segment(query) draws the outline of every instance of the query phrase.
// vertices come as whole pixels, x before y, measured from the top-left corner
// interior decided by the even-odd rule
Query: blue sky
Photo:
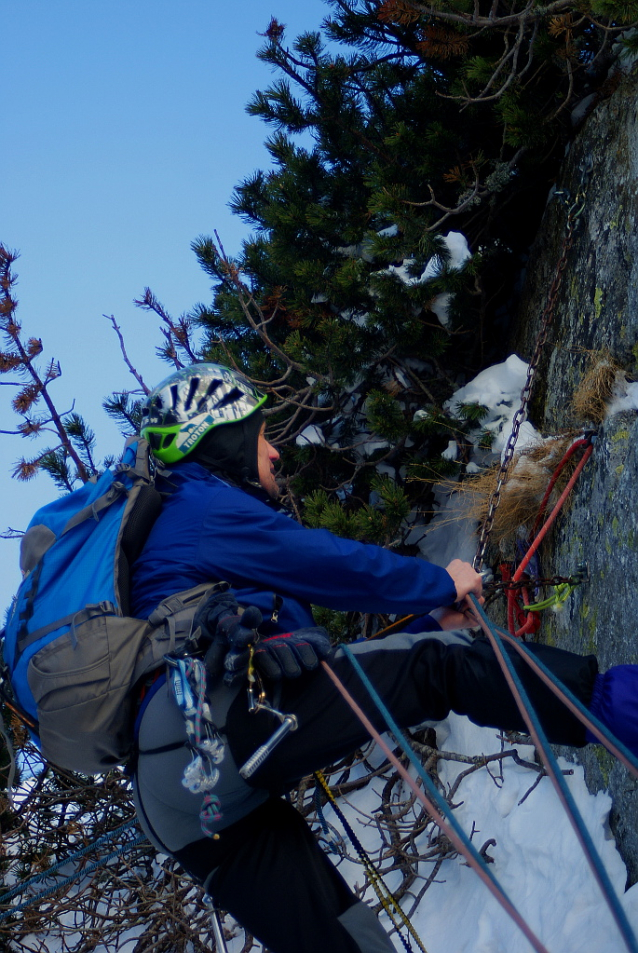
[[[217,229],[229,254],[237,250],[248,229],[226,207],[235,184],[269,161],[263,144],[268,128],[244,110],[255,89],[265,88],[274,80],[270,68],[255,57],[271,15],[286,25],[287,42],[304,30],[317,29],[329,10],[323,0],[245,0],[235,4],[213,0],[23,0],[3,5],[4,149],[0,196],[0,241],[22,255],[17,263],[19,316],[26,335],[44,339],[43,359],[59,358],[64,375],[51,390],[59,409],[77,408],[97,431],[101,453],[117,453],[122,443],[116,428],[101,411],[101,400],[113,390],[133,387],[135,383],[122,362],[116,337],[104,315],[114,315],[125,334],[129,356],[150,386],[170,370],[155,357],[158,321],[132,305],[148,285],[175,316],[210,298],[210,285],[190,249],[191,240]],[[57,494],[53,483],[44,474],[29,484],[18,484],[9,474],[16,459],[37,454],[39,444],[2,434],[0,529],[24,529],[35,509]],[[6,606],[19,581],[16,543],[0,540],[0,606]],[[0,387],[0,430],[14,430],[20,420],[9,407],[13,388]]]

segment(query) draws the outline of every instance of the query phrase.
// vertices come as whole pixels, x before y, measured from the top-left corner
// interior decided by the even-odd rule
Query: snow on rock
[[[473,457],[466,466],[466,472],[475,472],[483,465],[491,463],[495,454],[502,453],[511,432],[512,419],[520,404],[520,395],[526,380],[528,365],[515,355],[510,355],[507,360],[482,371],[472,380],[457,390],[443,407],[454,416],[462,404],[480,404],[487,408],[487,414],[469,438],[475,445]],[[466,510],[472,504],[456,493],[451,500],[449,489],[436,488],[435,493],[435,514],[424,533],[424,526],[416,526],[406,541],[418,546],[421,557],[444,567],[455,557],[471,562],[476,552],[475,524],[468,519]],[[517,450],[537,444],[541,438],[529,421],[524,421],[520,429]],[[490,452],[477,449],[484,429],[495,434]],[[452,459],[452,440],[442,455]],[[427,411],[416,411],[415,420],[427,416]]]
[[[614,390],[613,397],[607,409],[607,415],[610,416],[626,411],[638,411],[638,382],[631,383],[627,381],[623,377],[617,381]]]
[[[514,396],[519,395],[525,383],[528,365],[513,353],[503,362],[492,366],[482,371],[478,375],[465,385],[458,389],[446,405],[454,412],[462,404],[479,403],[495,410],[501,407],[509,407]]]

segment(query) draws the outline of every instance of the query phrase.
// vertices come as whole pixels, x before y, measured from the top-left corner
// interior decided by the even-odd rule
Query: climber
[[[227,911],[273,953],[358,953],[379,953],[395,949],[368,907],[358,900],[316,842],[304,820],[284,797],[303,777],[350,754],[369,739],[319,663],[325,658],[380,730],[384,730],[343,652],[331,646],[325,631],[315,625],[310,604],[341,610],[420,615],[408,631],[350,646],[401,726],[444,720],[450,711],[468,715],[477,725],[522,731],[526,729],[488,642],[461,634],[475,623],[458,605],[468,593],[481,597],[481,576],[458,558],[444,568],[377,547],[334,536],[326,530],[304,528],[279,505],[275,467],[279,454],[266,438],[262,410],[265,399],[242,375],[220,365],[202,362],[175,372],[153,390],[145,403],[141,431],[163,469],[157,483],[166,500],[132,573],[133,614],[144,618],[166,596],[205,581],[230,583],[230,590],[212,596],[195,619],[207,668],[208,697],[216,763],[203,787],[195,769],[198,751],[173,691],[170,672],[147,686],[139,718],[135,795],[140,821],[150,840],[204,886],[218,908]],[[617,669],[599,677],[595,659],[532,643],[528,648],[584,703],[615,731]],[[588,740],[584,727],[512,652],[512,658],[551,742],[582,746]],[[238,771],[281,724],[266,705],[255,704],[254,685],[262,686],[272,709],[295,717],[296,725],[247,780]],[[202,789],[207,791],[207,809],[202,809]]]

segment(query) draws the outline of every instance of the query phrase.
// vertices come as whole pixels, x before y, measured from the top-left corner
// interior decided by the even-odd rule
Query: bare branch
[[[118,337],[123,358],[129,370],[139,384],[146,396],[150,392],[143,379],[129,360],[125,346],[124,339],[120,328],[113,315],[102,315],[110,321],[113,328]]]

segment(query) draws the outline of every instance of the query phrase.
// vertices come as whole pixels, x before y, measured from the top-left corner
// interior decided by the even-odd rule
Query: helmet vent
[[[200,379],[196,377],[193,377],[190,382],[188,394],[185,401],[184,406],[185,410],[190,410],[195,394],[198,388],[200,383]]]
[[[198,401],[197,407],[198,411],[203,411],[206,407],[208,399],[219,387],[222,382],[220,379],[213,379],[209,384],[205,393],[202,398]]]
[[[224,407],[242,398],[243,394],[237,387],[233,387],[229,392],[225,394],[217,404],[215,409]]]
[[[178,368],[149,394],[143,412],[140,430],[151,445],[154,456],[165,464],[170,465],[188,457],[206,434],[219,425],[245,420],[266,401],[266,396],[258,392],[251,382],[233,368],[212,362],[199,362],[187,367]]]

